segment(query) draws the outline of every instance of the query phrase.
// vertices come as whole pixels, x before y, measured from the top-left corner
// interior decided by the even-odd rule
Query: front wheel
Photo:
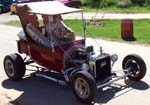
[[[128,75],[128,77],[130,80],[137,81],[141,80],[145,75],[146,73],[146,65],[143,59],[138,55],[132,54],[133,55],[129,55],[125,57],[122,63],[123,70],[124,69],[131,70],[129,71],[133,73],[130,75]]]
[[[75,95],[78,100],[83,103],[91,103],[95,97],[96,91],[97,87],[96,89],[96,84],[95,80],[91,74],[85,71],[79,71],[73,75],[72,80],[72,88]]]

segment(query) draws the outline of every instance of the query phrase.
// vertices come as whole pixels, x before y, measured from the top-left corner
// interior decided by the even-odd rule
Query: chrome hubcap
[[[85,80],[81,78],[77,78],[75,81],[75,90],[77,94],[79,97],[84,99],[88,97],[90,94],[90,89],[88,84],[86,80],[85,82]]]
[[[137,62],[133,60],[129,60],[126,64],[126,68],[128,68],[128,66],[132,69],[132,71],[131,69],[132,75],[130,76],[134,77],[138,76],[140,72],[140,68],[138,63]]]
[[[14,74],[14,66],[12,62],[12,60],[11,62],[8,58],[5,62],[5,67],[6,71],[9,76],[13,76]]]

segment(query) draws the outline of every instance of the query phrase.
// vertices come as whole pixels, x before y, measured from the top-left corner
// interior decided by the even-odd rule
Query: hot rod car
[[[59,2],[55,1],[44,1],[42,2],[38,2],[21,4],[17,6],[18,15],[23,29],[18,35],[19,39],[17,42],[18,48],[18,53],[12,54],[5,56],[4,61],[4,69],[9,79],[14,80],[18,80],[23,78],[25,74],[26,68],[28,66],[32,63],[38,64],[40,66],[34,66],[38,68],[38,72],[35,72],[34,75],[46,78],[54,81],[60,84],[65,85],[70,85],[72,88],[74,94],[79,101],[83,103],[91,103],[94,99],[97,89],[107,86],[116,81],[127,77],[131,80],[138,81],[144,77],[146,73],[146,65],[144,61],[140,56],[135,54],[127,55],[124,59],[122,63],[123,73],[125,73],[121,76],[118,76],[117,73],[112,73],[112,68],[113,64],[117,61],[118,57],[116,54],[112,55],[103,52],[103,50],[101,46],[98,51],[94,51],[93,46],[86,46],[85,25],[82,10],[65,6]],[[70,28],[65,25],[61,16],[63,14],[73,13],[74,12],[80,12],[83,19],[83,38],[79,37],[80,36],[76,37],[76,34]],[[39,25],[39,19],[43,21],[43,25]],[[21,56],[21,54],[25,54],[25,57]],[[39,4],[42,7],[39,10]]]

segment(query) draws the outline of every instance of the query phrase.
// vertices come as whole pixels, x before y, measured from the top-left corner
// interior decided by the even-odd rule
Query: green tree
[[[81,0],[81,1],[84,6],[88,6],[96,8],[101,7],[115,6],[119,0]]]
[[[132,3],[136,5],[143,6],[146,2],[148,0],[131,0]]]
[[[97,7],[99,7],[101,3],[103,0],[81,0],[82,4],[86,6]]]

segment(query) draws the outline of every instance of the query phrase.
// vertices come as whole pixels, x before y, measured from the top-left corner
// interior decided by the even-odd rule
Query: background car
[[[11,13],[17,13],[16,8],[17,4],[20,3],[34,2],[41,1],[58,1],[66,5],[67,6],[72,7],[76,7],[77,8],[81,6],[81,1],[79,0],[15,0],[15,2],[11,5],[10,9]]]
[[[8,11],[10,9],[10,5],[14,2],[16,1],[14,0],[0,0],[0,14],[3,12]]]

